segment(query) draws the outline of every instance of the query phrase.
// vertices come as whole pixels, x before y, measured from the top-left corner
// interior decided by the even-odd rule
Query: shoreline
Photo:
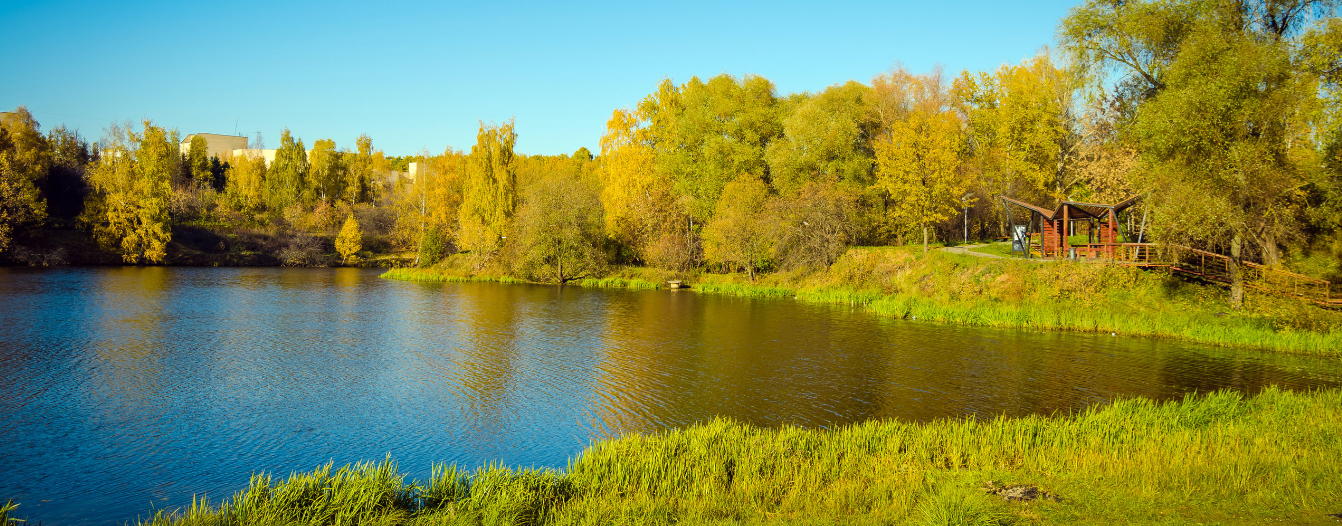
[[[1029,330],[1083,332],[1170,339],[1194,343],[1332,357],[1342,354],[1342,313],[1326,310],[1289,298],[1252,294],[1246,298],[1246,308],[1237,312],[1226,306],[1219,287],[1187,282],[1159,273],[1097,262],[1044,262],[982,257],[935,251],[923,256],[905,247],[854,247],[829,268],[811,273],[765,274],[752,284],[743,274],[682,274],[640,267],[621,267],[604,277],[571,281],[567,285],[608,288],[661,289],[669,278],[688,282],[690,291],[748,297],[790,298],[815,303],[852,305],[881,316],[954,325]],[[392,268],[381,278],[423,282],[455,282],[538,283],[490,271],[471,273],[442,264],[428,269]]]
[[[876,420],[830,429],[760,428],[722,419],[647,435],[637,434],[591,442],[561,470],[485,465],[474,470],[436,464],[429,480],[406,482],[392,459],[333,469],[331,465],[284,478],[258,473],[247,489],[216,505],[202,499],[180,510],[158,513],[145,523],[153,526],[279,522],[307,519],[325,524],[340,516],[358,523],[416,524],[495,523],[523,524],[692,523],[869,523],[996,524],[1061,522],[1166,524],[1171,522],[1258,523],[1268,519],[1298,523],[1329,522],[1329,514],[1342,511],[1342,467],[1332,461],[1342,454],[1342,389],[1294,392],[1268,388],[1253,396],[1225,390],[1161,403],[1140,397],[1120,399],[1065,415],[978,419],[971,416],[922,423]]]

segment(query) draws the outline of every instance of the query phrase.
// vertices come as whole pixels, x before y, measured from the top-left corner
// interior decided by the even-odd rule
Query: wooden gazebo
[[[1055,209],[1051,210],[1001,195],[1008,212],[1008,217],[1011,222],[1012,253],[1022,250],[1027,258],[1037,248],[1039,256],[1047,258],[1115,258],[1122,243],[1141,243],[1125,231],[1119,219],[1119,214],[1137,203],[1139,197],[1135,196],[1115,204],[1090,203],[1063,200]],[[1088,223],[1090,235],[1087,244],[1072,244],[1067,237],[1076,223]],[[1023,225],[1017,224],[1011,210],[1013,206],[1029,211],[1030,219]]]

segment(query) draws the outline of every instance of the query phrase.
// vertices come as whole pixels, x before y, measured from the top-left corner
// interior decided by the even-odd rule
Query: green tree
[[[743,174],[734,181],[726,185],[719,200],[712,220],[704,231],[704,252],[707,260],[745,269],[753,283],[758,270],[767,264],[771,255],[773,242],[772,223],[764,214],[769,196],[769,189],[759,177],[748,174]]]
[[[46,197],[48,216],[64,218],[76,218],[82,212],[84,201],[88,188],[86,177],[87,168],[92,161],[92,151],[89,143],[75,131],[59,125],[48,133],[47,141],[51,148],[52,162],[43,193]]]
[[[214,187],[213,174],[210,169],[207,140],[202,135],[194,135],[190,141],[186,159],[187,175],[201,188]]]
[[[1061,35],[1077,62],[1089,67],[1093,77],[1115,76],[1118,93],[1131,103],[1129,131],[1147,168],[1143,183],[1152,189],[1153,230],[1160,240],[1214,248],[1229,246],[1231,287],[1230,301],[1236,308],[1243,304],[1243,285],[1239,261],[1254,247],[1272,265],[1283,233],[1293,230],[1311,168],[1321,163],[1314,157],[1315,126],[1310,119],[1318,102],[1318,87],[1308,73],[1308,61],[1299,60],[1300,37],[1314,15],[1332,11],[1333,1],[1204,1],[1116,3],[1092,0],[1077,8],[1062,24]]]
[[[448,241],[439,228],[431,226],[425,229],[419,242],[416,263],[420,267],[431,267],[448,255],[450,250]]]
[[[514,250],[513,266],[519,272],[533,279],[560,283],[597,275],[605,268],[606,260],[603,248],[603,217],[598,190],[593,184],[568,177],[550,177],[540,181],[528,189],[525,202],[518,212],[512,249]]]
[[[782,136],[768,145],[767,158],[774,188],[783,194],[792,195],[808,182],[842,182],[864,188],[872,183],[874,160],[873,146],[880,124],[873,107],[871,88],[850,80],[847,84],[831,86],[816,96],[804,96],[782,120],[783,127]]]
[[[309,167],[308,156],[301,139],[295,141],[287,127],[282,131],[280,148],[276,151],[274,159],[267,170],[265,181],[265,198],[271,210],[282,211],[290,206],[303,201]]]
[[[460,226],[459,243],[463,249],[471,250],[480,262],[498,250],[508,232],[517,201],[516,166],[513,150],[517,136],[514,130],[514,124],[511,120],[500,126],[487,126],[481,121],[476,144],[472,147],[468,162],[460,212]]]
[[[50,170],[51,158],[48,143],[39,131],[39,125],[25,107],[21,106],[0,121],[0,252],[5,251],[12,242],[15,229],[26,225],[39,224],[46,218],[46,201],[42,198],[40,190]]]
[[[348,262],[357,255],[362,248],[362,241],[363,235],[359,223],[352,212],[347,218],[340,231],[335,242],[336,249],[342,259]]]
[[[695,76],[678,88],[668,80],[639,105],[639,118],[648,121],[648,141],[654,150],[658,169],[670,176],[677,199],[683,201],[686,212],[699,224],[709,222],[724,186],[742,173],[754,173],[767,180],[771,176],[765,156],[768,144],[782,132],[774,85],[763,77],[748,75],[739,80],[723,73],[704,82]]]
[[[165,258],[167,245],[171,238],[169,207],[172,180],[180,166],[180,152],[175,131],[169,132],[145,119],[139,133],[129,124],[112,127],[100,146],[101,157],[88,173],[92,190],[85,207],[83,221],[92,227],[95,237],[105,249],[118,251],[126,263],[161,262]]]

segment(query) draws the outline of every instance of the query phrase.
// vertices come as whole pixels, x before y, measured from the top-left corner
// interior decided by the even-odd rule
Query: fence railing
[[[1159,245],[1152,243],[1093,243],[1071,245],[1064,255],[1077,259],[1102,259],[1124,264],[1153,267],[1166,267],[1173,271],[1196,276],[1212,281],[1227,283],[1232,283],[1230,257],[1208,251],[1175,245]],[[1244,286],[1265,292],[1301,298],[1329,306],[1342,306],[1342,298],[1333,298],[1329,281],[1314,278],[1242,260],[1239,269]]]

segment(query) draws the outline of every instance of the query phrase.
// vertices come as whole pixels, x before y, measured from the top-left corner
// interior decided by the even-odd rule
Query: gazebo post
[[[1070,221],[1069,206],[1063,205],[1062,238],[1062,253],[1060,256],[1065,257],[1070,255],[1070,242],[1068,238],[1070,231]]]
[[[1105,248],[1110,259],[1114,259],[1115,255],[1115,249],[1114,245],[1117,241],[1117,221],[1116,214],[1112,208],[1108,208],[1108,222],[1106,226],[1108,241],[1109,245]]]

